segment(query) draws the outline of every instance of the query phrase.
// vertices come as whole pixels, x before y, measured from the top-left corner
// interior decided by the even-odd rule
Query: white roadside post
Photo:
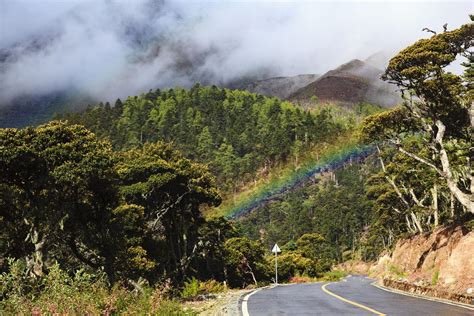
[[[276,242],[275,245],[273,247],[272,252],[275,253],[275,285],[279,284],[278,283],[278,265],[277,256],[281,251]]]

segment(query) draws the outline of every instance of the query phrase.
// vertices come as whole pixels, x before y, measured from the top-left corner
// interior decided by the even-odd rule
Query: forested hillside
[[[81,113],[67,115],[63,118],[73,123],[81,124],[90,129],[101,138],[108,138],[115,149],[124,149],[131,148],[159,140],[170,142],[190,159],[209,164],[211,170],[218,180],[221,190],[228,192],[235,190],[249,182],[254,181],[258,171],[266,173],[273,167],[283,161],[294,159],[318,144],[329,143],[351,127],[336,119],[329,107],[316,112],[303,111],[287,102],[250,93],[245,91],[222,89],[215,87],[202,87],[197,85],[190,89],[155,90],[142,95],[128,98],[122,103],[119,99],[113,107],[106,103],[91,107]]]
[[[373,259],[376,255],[362,243],[369,238],[369,229],[374,219],[371,202],[365,194],[365,181],[378,167],[372,157],[362,164],[349,164],[340,169],[322,174],[306,185],[289,192],[272,202],[256,210],[239,221],[240,228],[249,236],[254,239],[261,239],[269,247],[276,242],[285,245],[284,250],[294,250],[296,240],[302,235],[317,232],[324,241],[328,243],[333,262],[339,262],[360,256],[365,259]]]
[[[473,23],[419,41],[402,51],[390,61],[383,78],[401,88],[406,97],[401,105],[385,111],[369,104],[358,104],[351,109],[323,103],[310,110],[303,110],[288,102],[248,92],[196,85],[191,89],[154,90],[125,100],[91,106],[84,111],[61,116],[56,120],[36,127],[0,129],[0,285],[0,310],[9,313],[79,313],[104,314],[125,312],[159,314],[184,313],[172,298],[186,298],[221,291],[229,287],[261,286],[270,283],[275,272],[270,247],[276,241],[282,246],[280,281],[285,282],[295,277],[337,279],[338,274],[327,274],[333,265],[350,259],[375,260],[381,252],[390,250],[400,237],[431,231],[442,225],[462,225],[464,231],[473,229],[474,186],[472,160],[474,116],[473,87],[473,53],[474,27]],[[243,215],[231,221],[212,211],[221,205],[231,208],[242,196],[247,197],[302,170],[312,170],[303,181],[294,181],[255,205]],[[330,152],[343,152],[347,148],[372,148],[359,159],[337,160],[337,165],[326,159]],[[462,75],[448,72],[446,68],[460,57],[464,58]]]

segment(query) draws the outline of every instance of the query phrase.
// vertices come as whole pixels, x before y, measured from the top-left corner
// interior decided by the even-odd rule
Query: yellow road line
[[[326,286],[330,284],[331,283],[327,283],[322,286],[322,290],[328,294],[341,300],[345,302],[353,305],[358,307],[369,311],[380,316],[386,316],[386,314],[384,314],[371,308],[355,302],[344,298],[326,289]]]

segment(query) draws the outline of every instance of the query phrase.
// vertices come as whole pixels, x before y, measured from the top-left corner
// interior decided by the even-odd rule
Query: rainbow
[[[354,163],[361,162],[375,151],[374,146],[364,146],[357,144],[346,144],[346,146],[332,151],[325,154],[321,159],[308,161],[301,168],[286,173],[276,180],[259,188],[249,196],[235,204],[226,212],[227,219],[234,219],[250,212],[256,208],[262,206],[275,199],[282,194],[302,185],[318,174],[339,168],[349,163]]]

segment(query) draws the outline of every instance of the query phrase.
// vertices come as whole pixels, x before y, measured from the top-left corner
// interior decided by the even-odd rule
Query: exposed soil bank
[[[474,297],[466,294],[453,293],[449,291],[425,286],[416,285],[406,282],[398,281],[390,279],[383,279],[382,284],[387,287],[411,293],[426,296],[445,299],[466,304],[473,304]]]
[[[367,274],[382,280],[384,285],[415,293],[444,298],[471,304],[474,297],[474,233],[461,226],[451,226],[447,227],[441,227],[430,233],[418,234],[398,241],[392,252],[381,255],[377,262],[369,263],[358,261],[346,262],[338,267],[354,273]]]
[[[432,233],[415,235],[398,241],[391,255],[387,254],[380,257],[376,264],[370,268],[369,273],[374,276],[381,277],[395,277],[399,279],[405,279],[409,282],[425,286],[429,285],[443,288],[456,293],[466,293],[470,288],[474,288],[474,233],[460,226],[440,227]]]

